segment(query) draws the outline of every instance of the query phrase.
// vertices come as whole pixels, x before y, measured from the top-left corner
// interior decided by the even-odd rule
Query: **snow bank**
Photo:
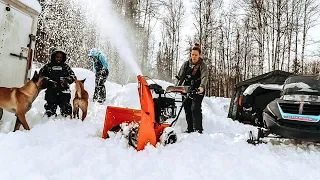
[[[43,117],[44,91],[40,92],[26,118],[31,128],[30,132],[22,129],[12,134],[14,122],[8,120],[5,116],[0,127],[0,180],[20,179],[29,180],[104,180],[108,179],[137,180],[167,179],[174,180],[193,180],[197,179],[206,180],[218,179],[257,180],[281,180],[285,179],[296,180],[302,179],[307,180],[320,179],[319,169],[315,168],[320,166],[320,147],[315,145],[296,145],[281,143],[277,145],[267,144],[262,144],[258,146],[253,146],[246,143],[247,134],[248,130],[256,130],[251,126],[241,124],[226,117],[230,98],[205,97],[203,103],[203,118],[204,134],[193,133],[189,134],[178,133],[178,143],[164,147],[158,144],[156,148],[148,145],[145,150],[137,152],[132,148],[128,147],[126,139],[119,135],[106,139],[101,138],[106,109],[107,105],[116,105],[134,107],[140,107],[137,89],[137,83],[128,84],[123,86],[112,82],[106,82],[107,92],[107,102],[102,105],[91,102],[94,85],[94,72],[78,68],[73,68],[79,79],[87,78],[85,86],[90,95],[89,109],[87,119],[83,122],[79,120],[58,117],[48,119]],[[185,130],[181,125],[185,125],[184,111],[173,128]],[[155,80],[164,87],[171,84],[166,82]],[[74,96],[74,85],[71,85],[72,97]]]
[[[35,10],[39,13],[41,12],[41,7],[38,1],[39,0],[17,0],[29,7]]]

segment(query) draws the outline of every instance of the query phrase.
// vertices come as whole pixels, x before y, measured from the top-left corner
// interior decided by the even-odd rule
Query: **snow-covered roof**
[[[284,89],[298,87],[296,88],[306,89],[311,88],[308,84],[301,82],[297,82],[299,83],[294,83],[286,84],[284,88]]]
[[[283,89],[294,88],[296,87],[300,89],[299,91],[310,92],[319,92],[316,90],[312,90],[310,86],[308,84],[301,82],[297,82],[299,83],[293,83],[287,84],[283,87],[285,88]]]
[[[32,9],[33,9],[39,13],[41,12],[41,7],[38,1],[39,0],[17,0],[19,1],[23,4],[31,8]]]
[[[285,95],[281,97],[281,99],[289,101],[308,102],[320,102],[320,100],[319,96],[313,95],[309,95],[295,94],[291,94],[289,95]]]
[[[244,92],[243,95],[251,95],[254,91],[256,88],[260,87],[264,89],[277,90],[282,90],[283,85],[273,84],[254,84],[250,85]]]

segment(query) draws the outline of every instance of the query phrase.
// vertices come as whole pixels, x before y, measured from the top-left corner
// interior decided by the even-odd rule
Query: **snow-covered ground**
[[[107,90],[107,102],[103,105],[90,102],[87,119],[83,122],[79,120],[59,118],[43,118],[44,90],[40,93],[26,117],[32,129],[28,131],[22,130],[12,133],[13,127],[12,114],[5,112],[2,124],[0,126],[0,180],[7,180],[83,180],[104,180],[109,179],[126,180],[137,179],[141,180],[164,179],[195,180],[217,179],[222,180],[255,180],[259,179],[274,180],[286,180],[315,179],[320,178],[320,172],[317,168],[320,164],[320,148],[314,145],[295,145],[282,143],[278,145],[264,144],[257,146],[253,146],[246,143],[247,131],[255,128],[227,119],[227,112],[230,99],[210,97],[205,98],[203,104],[204,126],[204,134],[193,133],[189,134],[179,133],[179,139],[177,143],[164,147],[159,144],[156,148],[148,145],[145,150],[137,152],[132,148],[127,146],[125,139],[118,136],[108,139],[102,139],[101,135],[103,128],[106,106],[111,105],[134,108],[140,108],[136,83],[123,86],[110,82],[106,82]],[[94,74],[90,71],[77,68],[73,68],[79,79],[86,78],[85,86],[91,98],[94,90]],[[186,124],[183,113],[175,127],[179,130],[184,130]],[[159,80],[157,82],[165,87],[170,84]],[[72,85],[72,97],[74,92],[74,86]]]

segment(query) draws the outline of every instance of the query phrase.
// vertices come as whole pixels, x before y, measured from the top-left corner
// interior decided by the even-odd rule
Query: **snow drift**
[[[178,179],[189,180],[200,179],[204,180],[219,179],[231,179],[244,180],[269,179],[278,180],[289,179],[293,180],[304,179],[315,179],[320,178],[320,174],[317,168],[320,164],[320,154],[319,147],[315,145],[287,145],[282,143],[278,145],[264,144],[255,147],[246,143],[247,131],[255,128],[241,124],[226,118],[230,99],[213,97],[206,97],[203,102],[204,128],[204,134],[193,133],[189,134],[179,133],[178,143],[164,147],[159,144],[156,148],[148,145],[145,150],[138,152],[128,146],[125,139],[118,135],[105,140],[101,138],[106,106],[111,105],[134,108],[140,108],[136,83],[128,84],[123,86],[110,82],[106,82],[107,90],[107,99],[106,104],[102,105],[89,102],[89,110],[87,118],[84,122],[80,120],[60,118],[43,118],[44,92],[43,90],[35,101],[32,108],[27,114],[27,119],[31,128],[30,132],[22,129],[16,133],[11,133],[14,123],[8,119],[13,115],[5,112],[3,121],[0,127],[0,180],[14,179],[35,180],[59,180],[63,179],[76,180],[122,179],[126,180],[137,179],[141,180],[162,179]],[[87,78],[85,85],[91,98],[94,90],[94,74],[90,71],[78,68],[73,68],[79,79]],[[176,129],[184,130],[186,125],[183,112],[176,125]],[[155,80],[165,88],[171,83]],[[74,92],[74,88],[72,84],[72,97]]]

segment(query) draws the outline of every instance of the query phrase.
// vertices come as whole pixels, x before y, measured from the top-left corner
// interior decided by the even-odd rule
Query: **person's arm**
[[[95,64],[95,60],[92,56],[91,58],[93,70],[93,72],[96,72]]]
[[[176,85],[179,86],[183,85],[184,80],[185,82],[185,76],[186,72],[185,72],[187,64],[188,66],[188,61],[187,61],[185,62],[184,62],[179,71],[178,75],[176,77],[178,80]]]
[[[108,64],[106,59],[101,53],[99,56],[99,59],[105,69],[108,69]]]
[[[204,90],[205,89],[208,81],[208,70],[207,66],[203,61],[200,66],[201,77],[201,81],[200,88],[201,86]]]
[[[45,77],[42,83],[42,87],[46,89],[46,88],[51,87],[57,87],[57,82],[56,82],[49,78],[49,67],[48,65],[44,65],[39,71],[39,75],[42,76],[44,76]]]
[[[66,65],[67,77],[64,78],[64,81],[69,84],[72,84],[75,80],[75,75],[74,71],[69,67],[71,66]]]
[[[39,75],[42,76],[47,77],[48,75],[48,67],[49,66],[45,65],[39,70]]]

